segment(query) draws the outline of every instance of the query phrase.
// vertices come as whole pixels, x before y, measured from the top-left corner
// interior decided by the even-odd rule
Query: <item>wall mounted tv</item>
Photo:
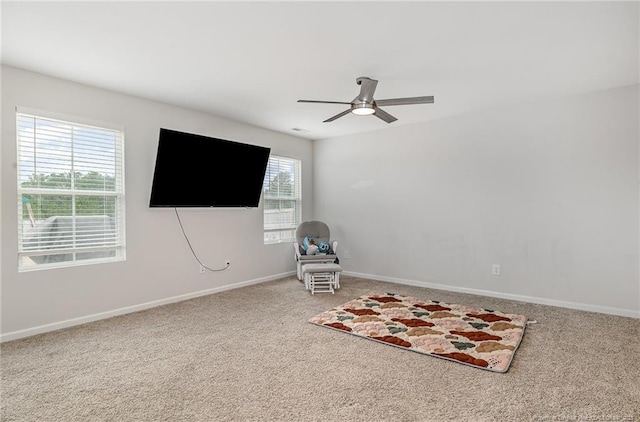
[[[150,207],[258,207],[270,152],[270,148],[161,128],[159,135],[158,145],[150,199]]]

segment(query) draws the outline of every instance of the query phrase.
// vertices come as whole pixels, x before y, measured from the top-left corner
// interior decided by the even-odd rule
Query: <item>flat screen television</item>
[[[258,207],[271,148],[247,144],[239,142],[161,128],[160,130],[150,200],[150,207]]]

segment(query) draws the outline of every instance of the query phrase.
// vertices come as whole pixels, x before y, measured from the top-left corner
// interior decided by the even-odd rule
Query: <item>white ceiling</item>
[[[95,86],[178,105],[305,138],[319,139],[419,122],[491,107],[556,97],[638,83],[638,52],[639,2],[568,2],[396,1],[314,2],[178,1],[134,2],[128,1],[2,2],[2,63]],[[383,109],[399,119],[390,125],[375,117],[348,115],[328,124],[322,121],[346,109],[345,105],[296,103],[298,99],[341,101],[350,102],[360,91],[355,81],[360,75],[379,80],[375,99],[435,95],[435,104],[392,106]],[[291,128],[302,128],[309,132],[295,132]]]

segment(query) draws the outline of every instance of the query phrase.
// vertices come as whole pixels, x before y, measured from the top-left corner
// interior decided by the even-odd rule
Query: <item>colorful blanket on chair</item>
[[[506,372],[523,337],[527,320],[524,315],[508,314],[478,307],[445,303],[432,300],[423,300],[391,293],[370,292],[344,304],[312,317],[309,322],[408,350],[458,362],[471,366],[496,372]]]

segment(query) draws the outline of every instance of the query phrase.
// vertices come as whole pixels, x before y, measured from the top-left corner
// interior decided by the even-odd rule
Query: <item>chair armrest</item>
[[[293,243],[293,244],[295,251],[295,257],[296,261],[298,261],[301,255],[300,251],[300,247],[298,243],[296,242]]]

